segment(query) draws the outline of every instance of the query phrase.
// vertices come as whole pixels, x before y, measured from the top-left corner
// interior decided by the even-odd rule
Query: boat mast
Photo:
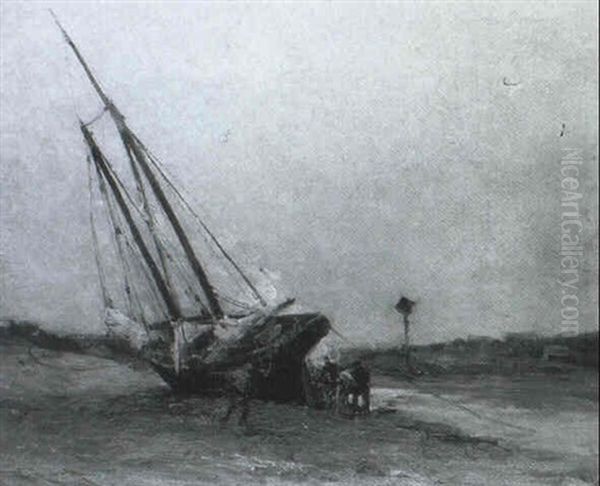
[[[126,150],[130,150],[136,160],[140,166],[180,242],[188,260],[206,296],[211,313],[217,318],[222,318],[224,313],[213,288],[209,281],[207,276],[196,255],[190,242],[155,176],[151,170],[145,155],[136,142],[136,138],[126,124],[124,117],[104,92],[79,51],[54,14],[51,12],[68,45],[70,46],[104,105],[111,115],[123,140]]]
[[[153,277],[159,291],[167,307],[169,315],[172,319],[176,320],[181,317],[180,309],[170,293],[167,285],[158,267],[145,243],[126,203],[119,187],[113,175],[108,167],[108,163],[96,143],[91,133],[84,124],[80,120],[80,127],[86,142],[91,152],[92,158],[97,169],[102,178],[106,180],[125,219],[131,231],[133,238]]]

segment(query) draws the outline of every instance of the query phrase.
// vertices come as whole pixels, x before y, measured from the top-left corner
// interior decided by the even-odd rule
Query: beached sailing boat
[[[86,123],[80,122],[80,128],[89,152],[90,199],[101,198],[108,227],[112,229],[115,253],[124,283],[122,295],[116,296],[107,282],[113,274],[106,270],[99,248],[98,219],[90,215],[92,233],[110,337],[129,351],[144,359],[174,390],[195,393],[219,393],[223,390],[222,374],[258,362],[264,371],[254,376],[253,393],[256,397],[279,400],[302,400],[305,396],[303,370],[306,354],[329,332],[330,324],[322,314],[285,314],[293,300],[270,304],[237,264],[167,176],[161,163],[129,128],[123,115],[106,94],[71,38],[55,18],[57,24],[103,104],[103,113],[110,115],[123,146],[133,181],[133,190],[125,183],[101,148],[91,129],[96,120]],[[225,291],[225,286],[213,284],[218,272],[213,275],[201,260],[195,241],[202,237],[207,248],[242,292],[232,296]],[[122,301],[124,309],[117,309],[115,296]],[[189,235],[200,235],[195,240]]]

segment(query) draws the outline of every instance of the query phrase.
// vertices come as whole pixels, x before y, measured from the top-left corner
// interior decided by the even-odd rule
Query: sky
[[[561,159],[573,148],[581,155],[579,216],[583,251],[575,285],[580,331],[597,330],[598,197],[598,11],[595,2],[439,2],[366,3],[356,2],[256,3],[222,2],[48,3],[4,1],[1,8],[0,280],[0,316],[40,320],[51,330],[102,333],[102,306],[90,235],[85,149],[78,127],[78,117],[90,121],[102,108],[47,11],[52,7],[137,135],[162,159],[172,177],[243,266],[270,270],[281,297],[295,296],[303,309],[322,311],[349,343],[393,345],[402,341],[401,320],[392,307],[402,294],[417,301],[412,323],[414,341],[424,343],[474,335],[500,336],[507,332],[559,333],[561,329],[561,184]],[[110,125],[102,122],[95,133],[110,140]]]

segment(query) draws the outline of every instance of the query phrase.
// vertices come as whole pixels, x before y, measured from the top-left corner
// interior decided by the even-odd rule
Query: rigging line
[[[197,304],[198,302],[202,309],[207,309],[206,305],[199,298],[198,294],[194,291],[190,282],[190,276],[183,271],[181,271],[181,264],[176,260],[171,258],[172,263],[173,262],[174,267],[173,269],[179,277],[183,280],[185,284],[192,292],[194,296],[198,296]],[[155,295],[155,303],[156,301],[156,288],[150,284],[150,292]],[[149,277],[146,269],[142,266],[142,270],[147,280]],[[166,249],[166,241],[161,240],[163,245]],[[174,293],[176,289],[173,286],[172,290]],[[166,255],[170,258],[170,255],[167,251]],[[133,252],[134,250],[130,244],[130,248]],[[156,235],[159,237],[161,235]],[[191,280],[195,282],[192,278]]]
[[[243,271],[223,247],[216,237],[179,191],[167,176],[162,168],[162,164],[157,157],[148,150],[142,142],[138,139],[136,135],[132,133],[134,139],[148,155],[150,161],[158,171],[159,173],[179,198],[185,206],[197,220],[213,241],[214,243],[225,257],[239,273],[246,283],[251,289],[255,296],[263,306],[267,305],[265,300]]]
[[[146,266],[142,265],[139,256],[141,256],[131,244],[124,229],[126,226],[121,219],[117,223],[120,229],[119,239],[124,241],[124,245],[131,255],[133,260],[141,270],[148,284],[151,297],[150,301],[155,304],[160,313],[164,313],[164,310],[157,304],[160,300],[160,296],[157,289],[153,285],[153,280],[147,272]],[[144,316],[143,307],[137,286],[130,283],[127,283],[128,287],[135,297],[137,301],[140,311],[140,315],[142,323],[148,332],[147,321]],[[135,281],[135,273],[124,251],[122,251],[122,259],[124,271],[126,276],[129,274],[128,281]],[[116,212],[115,219],[121,218]]]
[[[132,289],[132,299],[135,303],[137,308],[137,317],[136,322],[140,322],[148,335],[148,322],[144,314],[144,310],[139,293],[135,285]]]
[[[106,167],[115,181],[121,191],[125,196],[140,218],[144,221],[147,221],[144,213],[138,206],[120,178],[113,167],[107,163]],[[142,268],[147,279],[149,276],[144,267]],[[172,289],[169,287],[171,291],[171,296],[173,296]],[[155,291],[154,286],[151,290]],[[154,294],[155,298],[160,296],[155,295]]]
[[[125,291],[130,315],[133,315],[133,306],[131,298],[131,285],[128,276],[128,267],[125,255],[124,254],[121,241],[121,236],[123,233],[123,227],[122,222],[118,220],[118,216],[114,209],[110,198],[103,181],[101,181],[101,191],[105,199],[110,221],[113,228],[113,237],[116,245],[118,258],[120,259],[123,269],[123,275]]]
[[[195,279],[190,279],[189,272],[186,272],[186,268],[176,259],[173,259],[169,253],[170,260],[173,262],[174,268],[179,274],[181,278],[185,283],[186,287],[186,291],[192,294],[196,301],[205,309],[205,305],[202,301],[198,292],[194,290],[194,286],[192,282],[195,282]],[[227,299],[227,297],[221,293],[215,290],[216,295],[232,302],[232,299]],[[166,248],[170,245],[165,244]]]
[[[133,299],[135,299],[138,305],[139,312],[138,316],[147,333],[147,321],[144,315],[144,312],[140,297],[136,286],[131,284],[135,277],[133,270],[123,250],[123,244],[120,240],[124,240],[125,248],[127,248],[131,251],[131,246],[126,234],[122,228],[126,227],[118,213],[116,213],[112,207],[112,202],[109,201],[111,212],[120,231],[118,237],[120,258],[123,265],[124,278],[126,283],[126,290],[128,297],[128,302],[131,309],[130,311],[133,316]],[[156,295],[151,301],[155,302],[161,297]]]
[[[149,162],[147,153],[142,149],[141,145],[137,143],[129,129],[121,118],[117,118],[118,113],[115,113],[114,119],[121,134],[127,140],[128,145],[135,154],[135,158],[151,188],[153,193],[160,205],[178,239],[187,259],[200,283],[207,298],[211,314],[218,319],[222,317],[223,312],[217,299],[214,293],[214,289],[203,266],[200,262],[186,232],[182,228],[181,223],[175,212],[160,183],[159,179],[152,168],[152,164]]]
[[[185,272],[185,268],[178,260],[173,258],[168,249],[169,247],[173,248],[173,245],[167,240],[163,240],[159,232],[157,236],[158,236],[161,242],[165,246],[165,250],[169,258],[173,263],[175,269],[181,272],[181,277],[185,282],[187,286],[187,290],[191,291],[194,297],[199,297],[197,292],[194,291],[193,287],[190,283],[190,280],[187,272]],[[249,304],[227,296],[219,291],[215,290],[215,293],[221,298],[236,306],[245,309],[249,309],[253,307]],[[239,285],[239,281],[235,283]],[[246,290],[245,286],[243,290]]]
[[[151,298],[149,299],[150,307],[154,307],[154,312],[165,318],[166,320],[170,320],[170,316],[165,311],[158,303],[159,303],[161,299],[157,289],[153,283],[153,280],[146,266],[142,264],[140,258],[132,258],[137,263],[143,274],[144,280],[149,284],[145,286],[146,292]],[[126,245],[129,251],[132,255],[136,254],[136,247],[135,249],[127,239],[126,241]],[[147,332],[148,331],[146,319],[144,323]],[[137,253],[139,257],[139,249]]]
[[[133,314],[133,303],[131,297],[131,291],[136,292],[136,287],[131,285],[131,280],[129,276],[134,277],[134,273],[123,250],[121,239],[124,239],[126,244],[131,248],[130,244],[123,229],[127,227],[119,218],[119,214],[114,209],[111,201],[104,185],[101,187],[105,192],[112,224],[115,229],[114,236],[117,246],[118,254],[123,266],[123,273],[125,284],[125,288],[130,314]],[[138,299],[140,314],[139,316],[146,331],[148,331],[147,324],[143,311],[139,296]],[[111,175],[117,180],[121,190],[126,191],[122,183],[110,166]],[[157,303],[160,299],[160,296],[154,294],[152,301]],[[138,210],[137,206],[133,203],[129,194],[127,194],[131,203],[133,204],[135,209]],[[145,273],[147,279],[150,277]],[[145,272],[145,268],[142,265],[142,268]],[[144,217],[140,212],[140,217]]]
[[[193,290],[193,289],[185,269],[178,259],[173,258],[172,254],[169,252],[169,248],[173,249],[174,247],[171,242],[167,239],[163,237],[161,230],[161,226],[158,221],[154,221],[156,223],[154,236],[157,240],[157,244],[159,244],[162,248],[162,250],[167,258],[172,262],[173,270],[176,270],[185,281],[187,286],[195,296],[197,296],[197,292]],[[171,285],[173,292],[175,291],[175,287]],[[204,309],[206,307],[202,304]],[[166,267],[166,261],[165,264]]]
[[[247,285],[245,285],[240,281],[240,277],[238,273],[233,271],[229,265],[224,264],[221,257],[221,253],[217,252],[215,248],[210,243],[211,240],[208,238],[206,234],[199,231],[198,232],[199,228],[194,227],[190,232],[194,237],[197,233],[204,241],[208,243],[207,248],[211,255],[217,258],[216,262],[233,280],[235,284],[242,292],[247,293],[249,289],[248,289]],[[254,296],[251,299],[256,300]],[[160,230],[160,224],[159,227]]]
[[[132,308],[135,302],[137,309],[137,318],[144,328],[144,329],[148,334],[148,323],[146,317],[144,313],[144,308],[142,304],[140,294],[138,288],[134,285],[130,285],[131,294],[132,298]],[[130,273],[133,277],[133,272],[128,262],[127,261],[127,266],[126,271]]]
[[[126,137],[121,132],[121,137],[135,180],[137,190],[141,197],[142,203],[142,207],[146,215],[145,222],[153,239],[159,259],[159,262],[164,275],[167,286],[172,290],[172,285],[162,248],[155,233],[155,228],[156,226],[155,219],[152,213],[140,173],[134,159],[135,154],[133,153],[132,149],[128,144]],[[176,299],[176,294],[172,296]]]
[[[209,310],[202,301],[198,293],[195,289],[193,288],[200,284],[185,270],[189,270],[178,258],[174,258],[174,254],[177,253],[177,248],[163,233],[162,228],[163,224],[156,220],[156,236],[163,247],[172,265],[174,270],[178,271],[187,288],[195,297],[198,303],[200,303],[203,309]],[[199,290],[202,290],[201,285]]]
[[[223,299],[227,300],[231,303],[236,305],[240,307],[249,308],[253,307],[252,306],[252,305],[248,303],[225,294],[219,294]]]
[[[202,228],[193,228],[193,234],[198,233],[202,239],[208,243],[207,247],[210,252],[210,254],[216,258],[219,265],[227,274],[228,276],[232,278],[236,286],[245,294],[250,290],[251,295],[250,295],[253,300],[256,300],[256,296],[252,293],[248,286],[237,271],[230,266],[225,264],[221,258],[222,253],[217,251],[214,247],[210,244],[212,240],[203,232],[199,230]]]
[[[181,266],[176,260],[172,260],[173,262],[173,269],[176,274],[183,283],[184,288],[183,290],[184,294],[188,295],[192,295],[194,299],[194,303],[199,304],[201,308],[208,311],[209,310],[206,304],[202,300],[198,292],[194,288],[194,283],[196,283],[196,280],[190,277]]]
[[[183,290],[184,294],[193,297],[194,304],[198,304],[202,310],[210,311],[209,310],[206,303],[202,301],[202,299],[200,296],[201,293],[194,289],[195,279],[191,278],[189,274],[188,274],[180,268],[175,268],[178,270],[178,274],[183,283],[185,287]]]
[[[237,307],[245,310],[249,310],[253,308],[251,305],[242,302],[224,295],[220,294],[218,294],[220,298],[229,303]]]
[[[165,312],[158,304],[160,300],[160,296],[157,289],[152,285],[154,281],[150,277],[145,266],[140,263],[142,263],[139,257],[139,250],[136,254],[136,250],[125,234],[123,234],[124,245],[128,252],[132,257],[132,259],[141,270],[145,281],[149,283],[145,287],[150,293],[152,297],[150,300],[160,312]],[[130,275],[134,276],[134,272],[131,265],[130,266],[129,261],[125,256],[125,262],[126,270]],[[137,293],[137,287],[134,285],[130,287]]]
[[[202,310],[209,311],[207,304],[203,302],[199,292],[193,288],[197,282],[186,270],[186,269],[178,260],[174,258],[167,252],[167,256],[168,255],[173,264],[174,270],[178,275],[183,282],[184,286],[185,286],[184,293],[191,294],[195,304],[198,304]]]
[[[83,125],[87,127],[102,118],[102,117],[108,110],[109,109],[105,106],[98,115],[97,115],[88,122],[87,123],[83,123]]]
[[[89,218],[93,243],[94,253],[100,284],[104,308],[112,306],[112,300],[110,297],[106,284],[106,280],[100,257],[100,251],[94,216],[93,205],[93,191],[92,176],[91,161],[88,155],[87,159],[89,198]]]
[[[148,313],[148,317],[143,322],[146,332],[150,332],[149,323],[156,321],[164,321],[171,322],[172,318],[158,304],[159,298],[157,291],[150,286],[146,286],[141,290],[139,291],[140,299],[140,307],[143,311]],[[147,270],[143,269],[142,273],[147,279],[149,276]],[[144,304],[141,304],[143,300]]]
[[[431,395],[446,403],[450,404],[482,420],[485,420],[493,423],[497,423],[506,427],[531,432],[536,432],[536,430],[528,427],[512,424],[501,420],[496,418],[481,414],[471,409],[462,403],[457,401],[451,400],[437,393],[430,390],[424,390],[417,385],[413,381],[411,384],[416,388],[423,392]]]
[[[144,219],[144,215],[142,211],[138,206],[120,178],[113,167],[109,164],[106,164],[106,166],[111,175],[118,185],[120,190],[125,196],[134,209],[143,221]]]
[[[256,302],[256,297],[252,293],[248,294],[249,290],[248,286],[241,280],[239,273],[234,271],[230,266],[225,264],[222,260],[221,255],[210,243],[210,240],[205,233],[201,233],[200,228],[195,227],[191,232],[195,236],[197,232],[204,241],[209,243],[207,247],[210,253],[213,257],[217,258],[216,262],[210,262],[216,264],[226,272],[227,276],[231,278],[234,284],[242,293],[244,297],[249,298],[252,302]],[[252,304],[245,302],[242,304],[238,300],[238,306],[242,305],[246,308],[254,308]],[[226,297],[224,294],[215,289],[215,293],[220,297]],[[232,303],[232,297],[228,302]]]
[[[145,220],[145,216],[143,212],[139,207],[116,171],[109,162],[105,159],[106,164],[105,165],[110,174],[117,184],[119,188],[138,215],[144,222]]]

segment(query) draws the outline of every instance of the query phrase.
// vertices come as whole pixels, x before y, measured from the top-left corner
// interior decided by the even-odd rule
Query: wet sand
[[[0,373],[0,478],[3,485],[178,485],[211,484],[235,485],[256,484],[481,485],[560,485],[593,484],[597,477],[597,395],[592,386],[598,375],[591,373],[567,377],[530,377],[520,380],[452,377],[447,380],[424,380],[415,385],[389,378],[375,377],[374,412],[369,418],[348,419],[299,406],[253,402],[248,427],[237,426],[235,417],[225,426],[219,423],[227,404],[224,400],[176,397],[151,373],[100,359],[12,346],[2,346]]]

